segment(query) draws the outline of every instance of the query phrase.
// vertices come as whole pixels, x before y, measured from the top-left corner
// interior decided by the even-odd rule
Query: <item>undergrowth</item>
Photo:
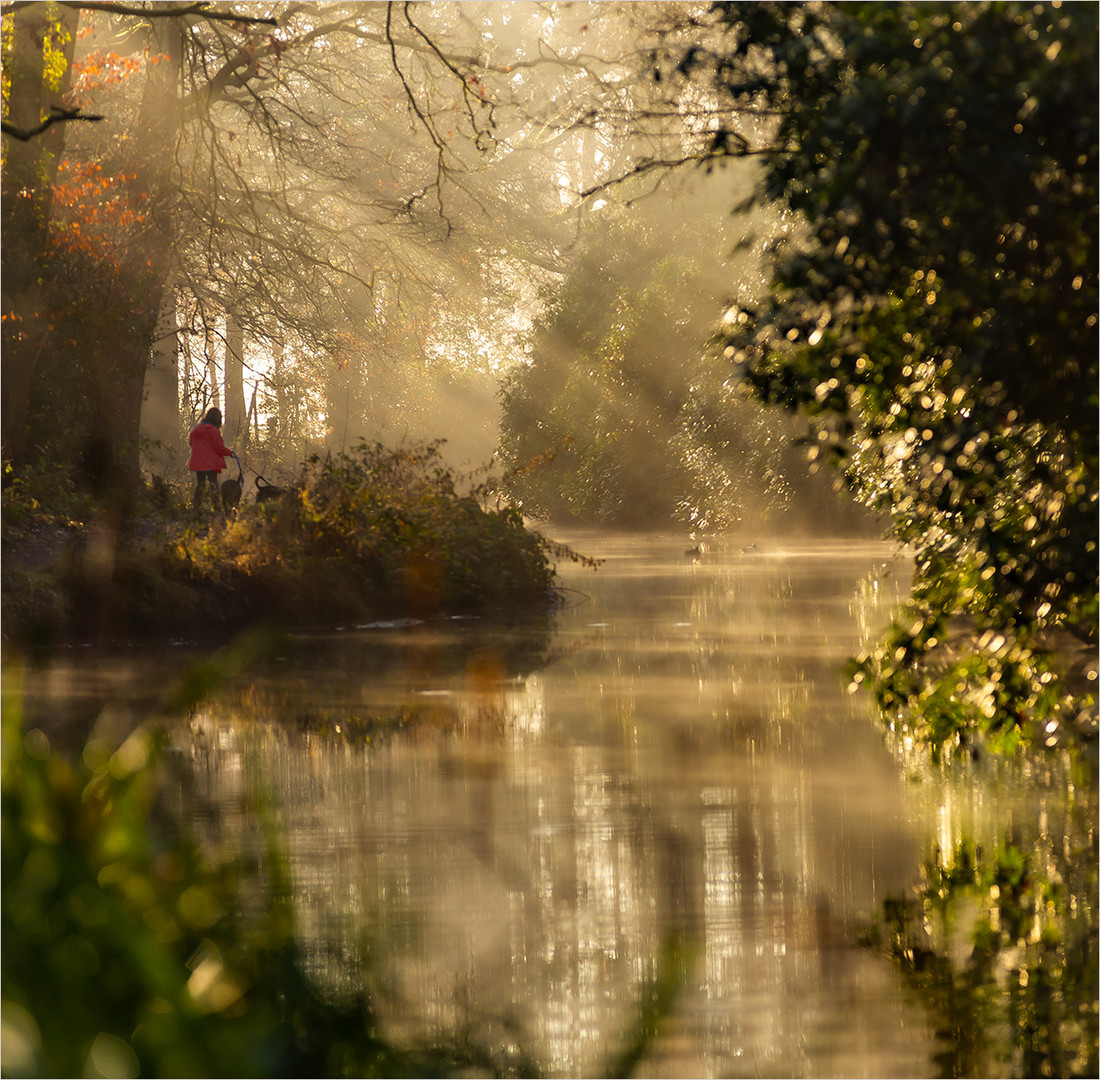
[[[423,617],[440,614],[547,610],[553,602],[554,573],[550,558],[573,557],[526,527],[518,510],[500,505],[488,470],[462,477],[443,462],[438,442],[394,449],[366,442],[349,453],[308,459],[297,482],[279,498],[185,521],[164,510],[146,515],[144,529],[91,511],[84,522],[70,522],[64,546],[32,582],[29,572],[5,575],[6,632],[18,638],[31,623],[36,637],[118,637],[234,630],[264,620],[299,626],[400,614]],[[21,491],[19,504],[29,518],[45,519]],[[40,597],[50,596],[48,608],[34,610]],[[13,502],[5,491],[5,514]]]

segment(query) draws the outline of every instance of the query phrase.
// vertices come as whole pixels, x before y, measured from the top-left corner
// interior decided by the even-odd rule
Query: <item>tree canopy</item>
[[[861,665],[856,680],[870,679],[882,704],[942,745],[981,730],[1009,745],[1024,736],[1057,743],[1065,730],[1094,729],[1094,688],[1069,678],[1074,647],[1057,659],[1048,651],[1065,631],[1095,643],[1097,608],[1097,9],[1095,4],[723,4],[714,5],[704,33],[660,58],[657,76],[718,94],[732,117],[752,115],[751,137],[716,139],[711,156],[761,152],[760,199],[780,201],[798,214],[803,226],[775,245],[766,295],[733,295],[722,332],[727,358],[758,395],[809,415],[818,452],[838,460],[858,494],[890,515],[894,534],[916,552],[916,575],[910,606],[887,642]]]
[[[246,373],[282,435],[299,400],[314,429],[343,431],[350,410],[353,440],[363,434],[358,416],[397,370],[465,365],[471,355],[507,349],[507,335],[487,344],[493,327],[504,324],[525,290],[524,275],[558,268],[575,229],[576,190],[611,168],[624,135],[594,128],[605,107],[628,112],[631,95],[645,93],[629,33],[634,5],[611,6],[586,22],[567,7],[545,11],[536,6],[305,3],[254,5],[239,19],[230,7],[196,4],[4,4],[4,442],[6,458],[23,467],[42,453],[55,460],[82,454],[93,443],[130,487],[136,484],[142,385],[159,340],[193,361],[195,379],[180,396],[199,411],[225,388],[228,423],[238,425],[248,404],[239,384]],[[173,410],[176,384],[168,377],[162,391]],[[396,403],[416,411],[416,394]]]
[[[744,237],[748,226],[728,215],[728,175],[670,184],[632,205],[605,212],[589,233],[563,280],[547,291],[544,311],[535,324],[529,361],[516,365],[504,380],[501,449],[508,491],[528,513],[555,521],[647,529],[685,527],[695,533],[773,529],[788,532],[823,512],[841,527],[866,526],[868,521],[838,520],[853,505],[836,497],[826,476],[810,478],[803,451],[795,445],[796,424],[779,410],[766,408],[729,381],[726,359],[707,345],[730,273],[747,280],[758,276],[761,240]],[[725,256],[741,243],[736,262]]]

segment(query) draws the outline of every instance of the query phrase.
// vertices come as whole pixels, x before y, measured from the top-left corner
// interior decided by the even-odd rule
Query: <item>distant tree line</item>
[[[709,346],[730,268],[740,276],[758,274],[762,237],[746,240],[735,268],[715,249],[716,231],[732,250],[738,225],[712,204],[716,183],[707,192],[659,191],[630,208],[606,213],[547,300],[535,328],[529,361],[516,366],[504,380],[501,449],[505,488],[528,513],[558,523],[658,530],[676,528],[700,535],[721,531],[790,533],[812,520],[820,527],[824,519],[837,533],[876,529],[872,516],[836,494],[826,473],[811,475],[795,422],[780,410],[766,408],[747,395],[718,348]]]

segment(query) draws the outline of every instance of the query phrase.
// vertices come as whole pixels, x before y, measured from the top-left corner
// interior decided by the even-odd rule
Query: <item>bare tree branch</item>
[[[489,146],[495,142],[492,130],[494,126],[493,113],[493,104],[485,98],[484,94],[476,95],[472,92],[467,78],[439,48],[433,40],[412,21],[409,0],[404,3],[404,15],[408,24],[412,29],[444,66],[458,81],[462,88],[464,105],[475,135],[475,143],[480,151],[489,148],[481,143],[483,136],[489,140]],[[486,128],[481,130],[474,109],[474,104],[481,104],[489,109]]]
[[[277,20],[271,17],[251,16],[228,11],[215,10],[205,1],[175,5],[159,3],[149,7],[144,7],[105,0],[57,0],[59,6],[79,10],[94,11],[145,18],[164,18],[194,15],[213,21],[223,21],[257,25],[277,25]],[[40,0],[12,0],[0,5],[0,11],[10,13],[29,6]]]
[[[99,115],[82,113],[77,109],[68,110],[57,106],[51,106],[51,113],[37,125],[31,128],[22,128],[5,121],[0,121],[0,130],[4,134],[22,141],[27,141],[43,133],[55,124],[75,120],[95,122],[105,118]]]
[[[642,159],[630,168],[595,184],[579,192],[578,197],[583,200],[622,184],[635,177],[657,170],[671,171],[690,164],[702,165],[715,163],[723,158],[744,158],[773,155],[781,152],[780,148],[769,146],[752,148],[742,137],[738,136],[739,144],[736,149],[716,153],[710,148],[693,154],[689,154],[673,159]]]
[[[387,4],[385,31],[390,50],[392,65],[402,84],[408,103],[436,148],[437,162],[437,173],[433,186],[436,190],[440,216],[446,220],[442,204],[442,178],[447,172],[445,157],[446,146],[429,115],[425,114],[420,107],[401,67],[397,55],[397,45],[392,35],[392,20],[393,2]],[[409,199],[410,206],[425,193],[421,192]],[[451,226],[447,220],[448,233]]]

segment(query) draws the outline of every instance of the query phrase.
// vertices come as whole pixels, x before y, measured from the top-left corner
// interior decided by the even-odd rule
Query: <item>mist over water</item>
[[[910,560],[884,542],[719,534],[697,552],[679,535],[586,532],[556,534],[601,566],[561,565],[563,604],[552,619],[402,619],[299,633],[257,670],[233,679],[169,731],[164,811],[218,863],[227,859],[242,872],[242,917],[267,911],[269,882],[246,869],[268,863],[272,835],[286,860],[299,943],[317,986],[339,998],[369,993],[385,1034],[400,1043],[444,1045],[457,1035],[517,1072],[565,1076],[601,1074],[637,1034],[640,1010],[655,983],[679,987],[638,1070],[643,1075],[929,1076],[946,1067],[991,1075],[1019,1073],[1015,1030],[989,1018],[1012,1008],[1013,989],[983,984],[982,1011],[969,1014],[916,988],[890,953],[885,916],[937,879],[928,862],[958,850],[1032,852],[1035,875],[1057,881],[1066,934],[1090,911],[1088,869],[1073,853],[1095,844],[1094,814],[1066,764],[980,760],[932,768],[923,752],[886,732],[866,695],[849,695],[840,667],[877,633],[909,586]],[[148,714],[158,691],[187,661],[183,651],[60,660],[27,679],[27,718],[57,742],[120,738]],[[1054,1007],[1069,1008],[1071,983],[1051,969]],[[929,933],[938,934],[934,905],[924,917]]]
[[[321,982],[351,991],[361,985],[363,946],[392,1031],[410,1039],[469,1027],[480,1038],[515,1040],[556,1075],[590,1075],[627,1036],[647,980],[655,978],[662,945],[675,938],[685,945],[676,965],[685,986],[645,1075],[924,1075],[932,1039],[927,1020],[902,990],[886,958],[855,946],[856,933],[888,892],[905,888],[929,822],[900,775],[864,702],[848,697],[836,670],[906,577],[906,563],[884,545],[760,542],[757,554],[743,555],[732,540],[697,562],[685,557],[680,537],[613,537],[575,537],[580,549],[608,560],[597,570],[565,575],[574,603],[556,617],[545,668],[510,671],[494,632],[479,636],[464,663],[439,662],[471,628],[436,626],[351,631],[313,643],[308,663],[288,656],[286,673],[202,710],[176,737],[196,791],[179,806],[220,853],[257,854],[253,797],[262,792],[286,834],[303,936]],[[408,715],[405,732],[364,731],[363,716]],[[354,660],[382,647],[390,659],[381,672],[357,676]]]

